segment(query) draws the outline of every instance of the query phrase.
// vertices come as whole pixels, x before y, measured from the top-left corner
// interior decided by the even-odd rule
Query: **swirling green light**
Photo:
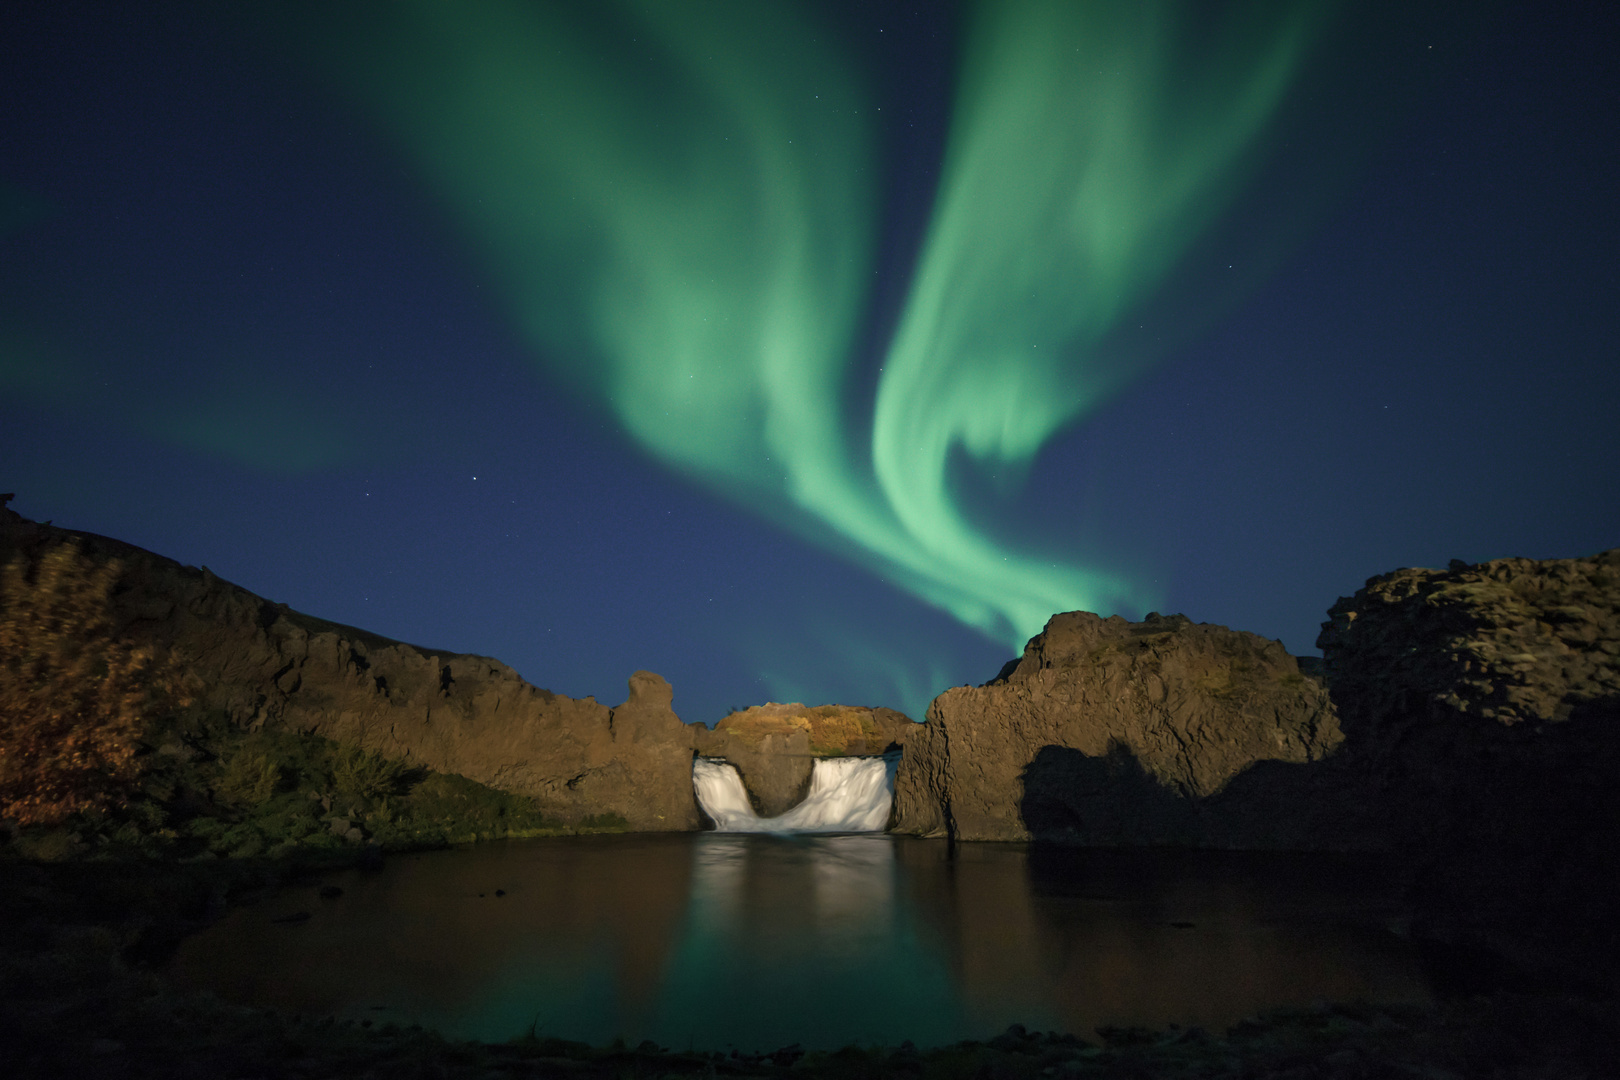
[[[1083,414],[1131,370],[1097,349],[1121,315],[1145,297],[1227,202],[1299,61],[1307,35],[1306,12],[1215,27],[1216,37],[1194,40],[1192,27],[1169,6],[1005,1],[982,6],[973,25],[936,212],[876,399],[871,458],[886,502],[932,572],[917,583],[918,590],[978,626],[1004,620],[1018,641],[1055,611],[1096,606],[1095,598],[1125,591],[1110,578],[1013,557],[973,530],[959,514],[946,483],[947,456],[958,444],[973,458],[1025,462],[1060,428]]]
[[[617,5],[443,4],[421,0],[350,28],[342,66],[386,114],[488,256],[514,313],[551,368],[609,407],[639,444],[688,475],[838,544],[963,621],[1018,646],[1055,611],[1130,605],[1134,589],[1119,577],[1010,551],[969,524],[954,501],[946,467],[954,447],[982,461],[1027,462],[1058,429],[1080,417],[1137,366],[1103,352],[1107,331],[1151,293],[1234,191],[1299,63],[1309,31],[1302,7],[1246,9],[1211,20],[1203,7],[1007,0],[975,9],[936,206],[868,419],[846,406],[846,375],[868,299],[880,189],[871,105],[856,71],[812,17],[788,4],[627,2]]]

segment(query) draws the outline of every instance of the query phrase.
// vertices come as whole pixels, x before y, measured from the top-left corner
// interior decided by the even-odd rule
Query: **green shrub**
[[[282,785],[285,771],[281,763],[264,750],[250,746],[242,746],[226,763],[214,785],[215,797],[228,804],[250,808],[259,806],[269,801]]]
[[[596,815],[572,829],[545,815],[533,799],[498,791],[461,776],[436,772],[315,736],[288,731],[243,732],[223,716],[190,714],[173,718],[149,731],[138,791],[124,806],[78,813],[63,827],[35,826],[18,835],[13,849],[42,858],[98,857],[272,859],[327,855],[353,850],[353,842],[332,832],[333,821],[344,820],[360,828],[368,843],[393,851],[504,837],[553,835],[579,831],[624,831],[629,825],[619,814]]]
[[[378,754],[353,747],[342,747],[332,752],[330,769],[333,788],[339,794],[367,800],[380,799],[399,792],[407,782],[411,770],[404,762],[385,758]]]

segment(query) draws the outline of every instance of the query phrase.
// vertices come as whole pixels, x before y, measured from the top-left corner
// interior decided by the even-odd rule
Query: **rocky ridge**
[[[491,658],[426,649],[302,614],[225,581],[204,568],[189,567],[117,540],[28,521],[0,507],[0,562],[37,556],[47,546],[74,542],[95,559],[120,559],[125,568],[113,601],[121,628],[137,640],[157,646],[178,664],[197,708],[247,730],[283,729],[321,736],[531,797],[564,824],[608,817],[638,831],[690,830],[701,827],[691,783],[691,758],[702,724],[683,724],[671,708],[672,691],[664,678],[646,671],[631,675],[627,701],[611,709],[590,698],[575,700],[529,684],[507,666]]]
[[[731,714],[711,730],[702,723],[683,723],[672,708],[672,688],[659,674],[641,670],[630,675],[628,699],[611,709],[590,697],[576,700],[530,684],[504,663],[487,657],[423,648],[301,613],[264,599],[201,568],[189,567],[118,540],[28,521],[0,503],[0,565],[18,556],[32,559],[51,546],[73,542],[96,560],[119,559],[124,568],[114,599],[119,629],[176,661],[196,708],[245,731],[286,730],[315,735],[533,798],[548,815],[568,826],[587,821],[611,822],[636,831],[689,831],[705,827],[691,788],[694,753],[726,758],[736,764],[761,815],[777,815],[803,799],[815,757],[880,753],[903,742],[911,721],[893,709],[770,703]]]
[[[1317,642],[1347,725],[1375,731],[1383,725],[1444,716],[1475,718],[1504,725],[1560,723],[1609,709],[1620,692],[1620,548],[1591,557],[1540,561],[1512,557],[1473,565],[1455,560],[1447,570],[1404,569],[1370,579],[1360,591],[1333,604]]]

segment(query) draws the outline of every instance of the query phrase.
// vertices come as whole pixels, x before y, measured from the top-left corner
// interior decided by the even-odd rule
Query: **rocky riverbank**
[[[1381,575],[1333,606],[1319,640],[1323,661],[1303,665],[1272,641],[1171,615],[1135,623],[1078,612],[1057,615],[998,678],[980,687],[953,688],[934,699],[926,724],[911,734],[896,784],[896,830],[958,839],[1023,840],[1081,845],[1380,851],[1396,856],[1414,880],[1421,934],[1497,952],[1561,980],[1620,987],[1620,902],[1606,883],[1619,878],[1620,766],[1620,549],[1584,559],[1495,561]]]

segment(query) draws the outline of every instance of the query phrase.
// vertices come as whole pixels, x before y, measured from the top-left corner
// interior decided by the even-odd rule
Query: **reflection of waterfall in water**
[[[1427,983],[1414,947],[1387,931],[1388,920],[1404,914],[1395,876],[1383,861],[1269,853],[1029,851],[1018,845],[962,844],[866,832],[832,835],[708,832],[543,839],[394,857],[381,869],[332,874],[343,900],[311,909],[310,887],[286,888],[182,941],[168,972],[178,985],[292,1013],[429,1026],[453,1038],[500,1042],[528,1031],[602,1045],[618,1036],[685,1049],[767,1051],[794,1043],[825,1051],[851,1044],[935,1046],[994,1035],[1011,1024],[1086,1034],[1094,1025],[1223,1028],[1254,1012],[1317,1001],[1427,1002]]]
[[[754,813],[736,768],[722,761],[696,758],[693,769],[694,792],[703,809],[721,832],[812,832],[819,833],[883,831],[888,826],[898,754],[884,756],[819,759],[814,762],[809,793],[803,801],[778,817],[762,818]]]
[[[824,835],[707,832],[694,837],[691,888],[685,930],[665,969],[663,1012],[636,1034],[667,1045],[768,1050],[794,1043],[826,1050],[850,1044],[895,1045],[907,1038],[921,1045],[941,1045],[960,1038],[965,1025],[946,956],[930,928],[917,920],[896,851],[905,841],[877,832]],[[1043,1013],[1029,1011],[995,1017],[995,1024],[972,1029],[992,1034],[1013,1021],[1052,1027]]]

